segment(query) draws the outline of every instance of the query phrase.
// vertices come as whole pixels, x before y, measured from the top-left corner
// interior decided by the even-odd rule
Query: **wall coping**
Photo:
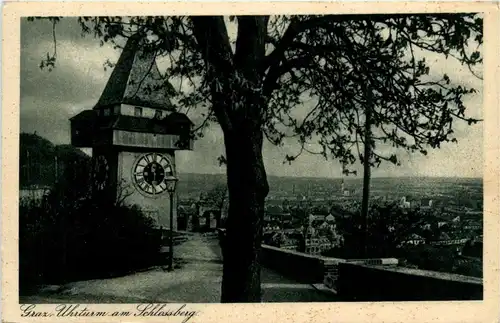
[[[424,277],[445,280],[453,281],[463,283],[467,283],[479,285],[483,285],[483,280],[480,278],[471,276],[467,276],[451,273],[441,272],[426,270],[403,267],[393,266],[372,265],[368,264],[358,263],[348,263],[349,265],[353,265],[380,270],[387,271],[409,275],[419,276]]]
[[[293,250],[289,250],[264,244],[261,244],[261,248],[268,249],[299,256],[307,258],[316,259],[323,261],[326,263],[339,263],[343,262],[350,263],[363,263],[370,260],[384,260],[391,264],[395,262],[397,263],[397,258],[377,258],[355,259],[346,259],[342,258],[326,257],[317,255],[313,255]]]
[[[288,250],[272,246],[264,244],[260,244],[263,249],[268,249],[277,251],[289,254],[291,254],[307,258],[323,260],[325,258],[324,257],[312,255],[305,253],[297,251],[292,250]]]
[[[316,259],[322,261],[327,264],[336,264],[343,263],[381,270],[389,271],[408,275],[412,275],[443,280],[447,280],[464,283],[469,283],[479,285],[483,285],[483,279],[476,277],[462,275],[450,273],[403,267],[392,264],[397,264],[397,258],[378,258],[356,259],[349,259],[326,257],[316,255],[312,255],[298,251],[282,249],[280,248],[264,244],[260,245],[263,249],[267,249],[311,259]],[[382,260],[384,264],[366,264],[370,260]],[[384,265],[385,262],[388,263]]]

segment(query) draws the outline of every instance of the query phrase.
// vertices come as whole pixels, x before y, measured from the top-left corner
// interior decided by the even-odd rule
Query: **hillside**
[[[75,170],[80,169],[84,166],[89,165],[90,157],[77,148],[70,145],[55,145],[48,140],[36,134],[24,133],[20,133],[20,154],[19,158],[20,174],[20,188],[24,188],[28,186],[42,186],[51,185],[55,182],[56,176],[60,176],[71,168]]]

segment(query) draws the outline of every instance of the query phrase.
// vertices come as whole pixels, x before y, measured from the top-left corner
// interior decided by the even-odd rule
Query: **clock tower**
[[[166,94],[165,81],[159,71],[155,61],[156,53],[143,51],[143,38],[137,33],[128,40],[100,98],[92,110],[86,110],[71,118],[71,144],[77,147],[92,147],[93,170],[91,176],[93,184],[92,191],[96,196],[114,201],[121,200],[126,204],[139,206],[145,214],[153,218],[158,226],[170,227],[170,205],[165,178],[170,175],[176,175],[175,150],[192,150],[193,145],[191,135],[192,123],[186,115],[177,112]],[[174,197],[174,229],[176,229],[176,210],[177,198]]]

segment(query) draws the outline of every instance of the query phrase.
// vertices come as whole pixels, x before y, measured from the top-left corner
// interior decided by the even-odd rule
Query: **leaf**
[[[450,75],[424,85],[440,68],[417,55],[424,50],[443,57],[452,55],[465,64],[473,65],[482,61],[481,52],[475,49],[468,58],[461,48],[473,48],[474,42],[482,43],[482,21],[479,14],[458,13],[447,15],[409,15],[404,18],[385,16],[384,22],[392,22],[391,31],[385,40],[379,34],[380,24],[360,23],[360,17],[332,23],[331,18],[312,16],[275,16],[270,18],[266,35],[261,35],[270,46],[266,58],[258,63],[251,59],[245,61],[244,66],[236,68],[232,61],[234,53],[218,45],[217,34],[203,33],[205,42],[200,42],[194,34],[196,23],[187,17],[131,17],[130,21],[117,17],[82,17],[77,20],[82,32],[94,34],[103,47],[105,42],[116,48],[113,39],[121,33],[129,34],[139,27],[145,27],[150,35],[162,41],[148,41],[148,51],[157,51],[170,60],[166,75],[170,78],[183,78],[191,88],[185,93],[169,92],[182,107],[199,107],[206,105],[212,109],[216,103],[234,107],[245,117],[258,119],[263,131],[272,135],[270,140],[276,145],[282,144],[284,135],[296,138],[299,143],[305,138],[319,138],[323,157],[334,157],[353,164],[360,159],[356,146],[361,143],[365,107],[370,103],[374,108],[373,132],[379,135],[372,145],[383,142],[412,152],[428,153],[422,147],[438,148],[440,142],[448,140],[444,130],[453,127],[454,115],[472,125],[477,121],[468,120],[464,102],[474,90],[451,85]],[[39,68],[51,70],[56,66],[56,59],[48,53]],[[290,40],[282,38],[290,24],[299,30]],[[59,18],[28,17],[28,21],[50,19],[56,22]],[[156,87],[147,90],[151,95],[166,88]],[[256,79],[248,78],[248,71],[258,71]],[[255,99],[266,104],[257,107],[251,103]],[[295,112],[310,109],[315,111],[306,117],[306,113]],[[237,16],[229,16],[230,23],[237,23]],[[398,165],[398,159],[391,156],[388,161]],[[179,51],[171,57],[166,53],[172,50]],[[289,156],[284,161],[290,163],[295,159]],[[200,30],[207,31],[206,25],[200,24]],[[249,39],[255,36],[254,31],[250,31]],[[175,32],[179,37],[172,37],[170,31]],[[402,140],[399,130],[406,133]],[[213,116],[210,121],[218,121],[217,116]],[[274,52],[277,43],[281,49]],[[416,52],[415,58],[408,56]]]
[[[393,154],[394,155],[391,155],[389,159],[391,163],[396,164],[398,163],[397,156]]]
[[[217,158],[217,159],[219,163],[219,166],[227,165],[227,160],[225,156],[222,155]]]
[[[446,74],[444,74],[443,79],[446,83],[446,84],[450,84],[450,79],[448,75]]]

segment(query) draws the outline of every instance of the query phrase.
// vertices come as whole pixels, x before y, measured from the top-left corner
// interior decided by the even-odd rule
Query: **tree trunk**
[[[237,38],[233,54],[224,20],[220,17],[195,16],[191,17],[194,27],[194,34],[202,51],[207,67],[207,77],[210,82],[212,104],[214,113],[224,133],[226,152],[227,180],[229,196],[229,210],[226,225],[226,237],[222,248],[224,265],[221,302],[261,302],[259,255],[262,235],[262,226],[264,211],[264,202],[268,192],[268,185],[262,157],[263,134],[262,129],[262,120],[266,105],[263,92],[263,78],[262,61],[265,57],[265,46],[269,16],[239,16]]]
[[[370,164],[371,150],[371,116],[372,114],[370,105],[366,109],[365,131],[364,146],[364,158],[363,191],[362,201],[361,216],[361,242],[360,244],[362,257],[368,257],[367,253],[368,249],[367,241],[368,231],[367,225],[369,213],[370,182],[371,178],[371,168]]]
[[[220,228],[221,216],[221,212],[219,209],[219,211],[216,215],[216,229],[219,229]]]
[[[221,227],[221,221],[224,204],[225,199],[225,194],[224,196],[222,200],[219,204],[218,209],[218,213],[216,215],[216,227],[217,229]]]
[[[198,232],[199,230],[199,208],[197,205],[196,212],[196,213],[192,215],[191,221],[192,229],[193,232]]]
[[[263,134],[259,127],[254,126],[255,121],[250,119],[238,125],[233,131],[225,133],[225,141],[227,161],[227,173],[229,196],[229,212],[226,225],[227,233],[223,249],[223,259],[224,263],[221,302],[261,302],[260,269],[259,255],[261,247],[263,218],[264,214],[264,204],[268,191],[268,185],[262,157]]]

